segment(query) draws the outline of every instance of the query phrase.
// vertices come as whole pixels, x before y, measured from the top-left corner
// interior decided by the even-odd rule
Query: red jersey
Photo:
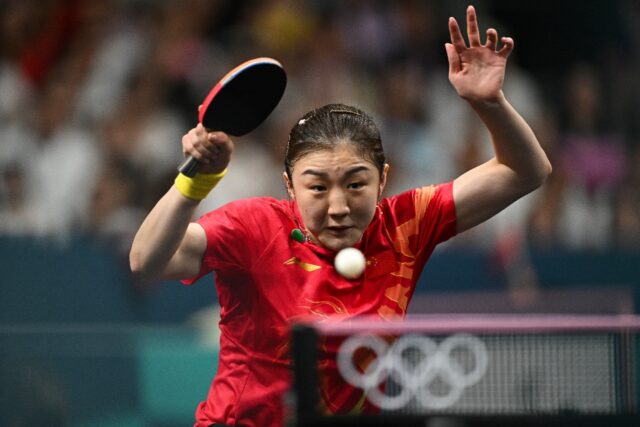
[[[189,285],[206,273],[214,271],[221,312],[220,358],[217,373],[212,383],[206,400],[197,406],[195,427],[203,427],[215,423],[248,426],[282,426],[284,414],[282,398],[290,383],[290,361],[288,353],[288,328],[293,319],[314,316],[321,319],[362,315],[376,315],[384,319],[397,319],[403,317],[425,263],[437,244],[455,235],[456,220],[451,183],[419,188],[381,200],[373,219],[356,247],[366,256],[367,264],[361,279],[347,280],[338,274],[333,265],[335,252],[309,242],[301,243],[291,238],[291,230],[304,227],[295,202],[265,198],[254,198],[233,202],[205,215],[198,221],[205,230],[208,242],[199,276],[185,281]],[[328,411],[341,412],[363,405],[361,397],[330,384],[323,384],[322,396]]]

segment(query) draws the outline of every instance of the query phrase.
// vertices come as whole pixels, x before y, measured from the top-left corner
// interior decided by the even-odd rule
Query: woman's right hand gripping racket
[[[199,122],[210,131],[221,131],[233,136],[241,136],[250,132],[260,125],[276,107],[283,95],[287,81],[286,74],[281,64],[272,58],[261,57],[244,62],[232,70],[216,84],[205,99],[199,110]],[[181,173],[192,178],[196,174],[199,164],[193,157],[188,157],[178,168]]]

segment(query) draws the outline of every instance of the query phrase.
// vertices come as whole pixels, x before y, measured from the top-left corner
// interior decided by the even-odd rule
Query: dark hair
[[[357,108],[341,104],[329,104],[311,111],[304,115],[291,129],[285,155],[285,170],[288,176],[292,177],[291,170],[296,161],[309,153],[322,150],[331,150],[340,142],[347,141],[355,146],[364,157],[375,165],[382,176],[385,162],[385,158],[379,130],[372,118],[367,114]]]

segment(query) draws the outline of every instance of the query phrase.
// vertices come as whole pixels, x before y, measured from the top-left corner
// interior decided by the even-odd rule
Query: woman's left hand
[[[486,31],[487,36],[485,45],[481,42],[476,13],[473,6],[469,6],[466,13],[469,47],[465,42],[458,24],[454,17],[449,19],[449,30],[452,44],[447,42],[445,46],[449,63],[449,79],[459,95],[471,102],[492,102],[501,97],[507,59],[514,46],[513,38],[501,37],[502,47],[497,51],[498,36],[497,31],[491,28]]]

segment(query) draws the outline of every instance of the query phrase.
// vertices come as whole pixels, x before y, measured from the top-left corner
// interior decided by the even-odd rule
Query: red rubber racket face
[[[199,111],[199,121],[210,130],[222,131],[233,136],[241,136],[250,132],[262,123],[276,107],[283,95],[287,80],[285,71],[279,62],[270,58],[256,58],[240,65],[233,69],[215,85],[204,101]]]

